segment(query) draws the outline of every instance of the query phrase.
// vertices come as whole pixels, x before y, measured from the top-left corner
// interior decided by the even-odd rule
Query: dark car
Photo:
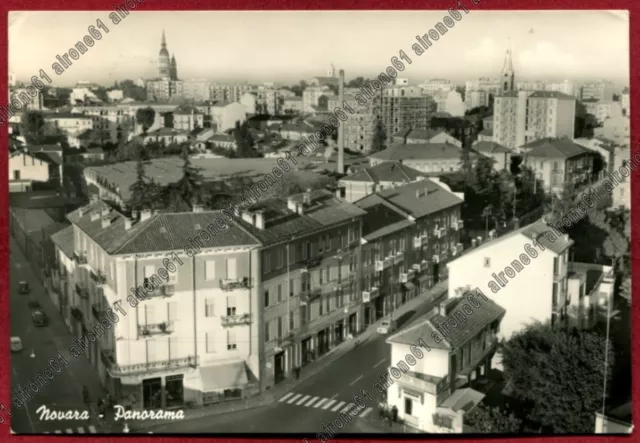
[[[18,293],[21,294],[28,294],[30,291],[28,282],[24,281],[20,281],[19,284],[18,289]]]
[[[34,310],[32,313],[32,318],[34,325],[39,327],[48,325],[48,319],[46,315],[43,311],[38,309],[39,310]]]
[[[35,300],[30,300],[28,303],[29,308],[33,310],[36,310],[40,309],[41,306],[39,302]]]

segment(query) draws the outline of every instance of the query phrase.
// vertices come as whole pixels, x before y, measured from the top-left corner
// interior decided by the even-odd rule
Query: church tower
[[[158,66],[159,78],[164,79],[169,79],[171,78],[169,53],[167,49],[166,40],[164,30],[162,36],[161,48],[159,53]]]
[[[327,74],[328,77],[336,77],[336,70],[333,64],[331,64],[328,69]]]
[[[501,92],[506,92],[515,90],[515,76],[512,61],[512,57],[511,48],[509,47],[506,52],[505,56],[504,65],[502,70],[501,79]]]
[[[176,59],[174,54],[172,54],[170,65],[170,76],[171,80],[176,81],[178,80],[177,65]]]

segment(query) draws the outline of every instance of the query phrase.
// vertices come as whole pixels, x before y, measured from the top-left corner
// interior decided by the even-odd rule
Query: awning
[[[404,286],[407,290],[411,290],[415,289],[416,285],[411,282],[408,282],[403,284]]]
[[[226,389],[242,388],[248,384],[247,371],[245,361],[236,362],[200,368],[200,375],[202,383],[202,392],[220,391]]]

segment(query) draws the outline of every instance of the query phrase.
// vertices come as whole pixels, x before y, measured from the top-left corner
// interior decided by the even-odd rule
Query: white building
[[[489,106],[491,99],[501,91],[501,80],[497,78],[482,77],[474,81],[467,81],[465,84],[465,100],[466,108],[469,109],[481,106]]]
[[[241,124],[245,122],[247,113],[246,108],[238,102],[229,103],[223,102],[221,103],[217,103],[210,107],[209,111],[211,119],[211,124],[216,126],[218,132],[223,132],[229,129],[234,129],[237,123]]]
[[[433,95],[437,105],[437,111],[450,114],[453,117],[461,117],[465,115],[465,106],[460,93],[454,90],[441,90]]]
[[[246,92],[248,93],[243,94],[239,101],[246,109],[246,114],[255,114],[257,107],[257,100],[256,95],[250,92]]]
[[[451,91],[455,89],[455,86],[449,80],[443,79],[431,79],[419,85],[426,94],[432,95],[432,96],[441,91]]]
[[[15,151],[9,155],[8,167],[9,187],[9,192],[21,192],[31,190],[34,182],[41,183],[47,183],[50,179],[50,171],[51,163],[43,159],[37,157],[32,153],[20,151]]]
[[[324,96],[331,97],[335,95],[328,86],[311,86],[313,87],[308,87],[303,91],[302,102],[303,112],[315,112],[318,105],[320,97]]]
[[[107,95],[109,99],[109,101],[114,102],[120,101],[124,98],[123,91],[118,89],[115,89],[107,91]]]
[[[625,116],[629,116],[630,114],[630,95],[628,91],[621,93],[621,106]]]

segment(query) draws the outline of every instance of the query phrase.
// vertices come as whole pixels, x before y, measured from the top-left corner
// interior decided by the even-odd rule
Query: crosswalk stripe
[[[331,409],[332,412],[334,412],[343,407],[347,403],[343,401],[340,401],[336,406]]]
[[[324,398],[322,398],[319,402],[312,406],[315,408],[320,408],[324,403],[328,401],[328,399]]]
[[[360,416],[363,418],[367,416],[373,409],[372,407],[368,407]]]
[[[285,395],[286,396],[281,397],[279,401],[282,402],[286,400],[288,398],[293,395],[293,392],[290,392]]]
[[[341,411],[341,413],[348,413],[355,410],[359,410],[358,409],[354,404],[347,404]]]
[[[315,396],[317,397],[314,397],[308,402],[303,406],[308,407],[309,407],[319,399],[319,397]]]
[[[302,396],[302,394],[296,394],[296,395],[287,401],[286,403],[290,404],[297,400],[298,398]]]
[[[90,425],[89,425],[89,432],[92,433],[97,433],[97,431],[95,427],[96,426]]]
[[[327,404],[322,407],[322,409],[326,410],[327,409],[337,401],[335,400],[330,400]]]
[[[309,395],[307,395],[305,396],[296,403],[296,405],[300,405],[306,401],[312,396]]]
[[[70,434],[73,433],[73,429],[69,428],[67,428],[66,431],[66,433]]]
[[[78,433],[80,433],[84,434],[85,432],[83,427],[79,427],[78,429]]]

